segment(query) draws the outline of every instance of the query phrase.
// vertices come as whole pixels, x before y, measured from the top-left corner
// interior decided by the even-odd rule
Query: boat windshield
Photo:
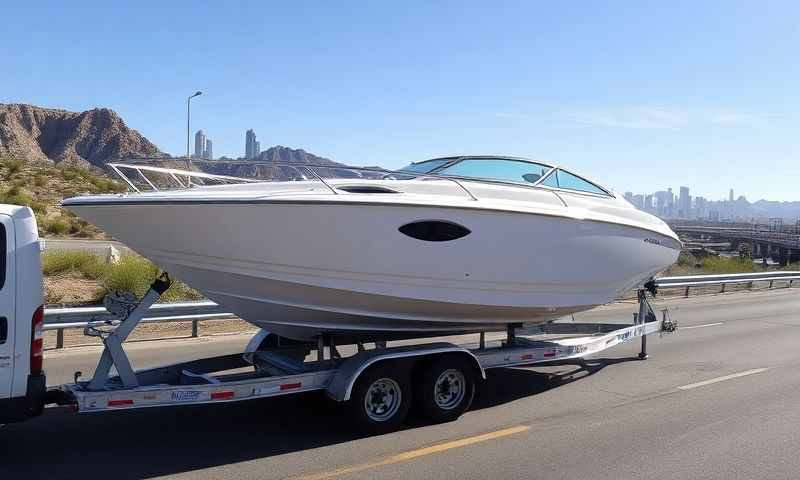
[[[445,158],[441,159],[437,159],[413,163],[410,164],[398,170],[401,171],[419,173],[430,173],[440,167],[454,160],[454,158]]]
[[[544,180],[540,185],[568,190],[605,195],[609,194],[607,191],[584,179],[561,169],[557,169]]]
[[[442,169],[436,173],[442,175],[520,183],[535,183],[551,170],[550,166],[522,160],[494,158],[475,158],[473,159],[466,159]]]

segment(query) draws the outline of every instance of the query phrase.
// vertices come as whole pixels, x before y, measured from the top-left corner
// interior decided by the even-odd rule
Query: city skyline
[[[672,187],[650,193],[634,193],[628,190],[624,194],[624,198],[638,209],[658,216],[663,219],[673,219],[746,222],[757,221],[764,222],[778,218],[793,219],[800,219],[800,202],[793,202],[799,205],[789,214],[784,214],[754,211],[752,202],[744,195],[735,196],[734,188],[729,189],[727,197],[716,200],[702,196],[692,196],[690,187],[680,186],[676,195]],[[767,199],[758,199],[763,201],[772,202]]]

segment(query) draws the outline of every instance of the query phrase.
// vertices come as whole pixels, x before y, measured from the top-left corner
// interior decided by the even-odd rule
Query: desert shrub
[[[44,223],[42,227],[45,232],[55,235],[62,235],[66,233],[69,229],[69,223],[62,218],[63,217],[57,216],[59,217],[48,218],[44,219]]]
[[[130,291],[140,298],[146,293],[153,281],[160,272],[159,268],[144,258],[132,255],[126,255],[118,263],[106,265],[102,278],[101,283],[105,293],[117,290],[125,290]],[[166,301],[189,300],[203,298],[201,294],[179,281],[175,281],[172,286],[160,299]]]
[[[94,188],[95,193],[113,193],[122,192],[126,190],[124,186],[117,182],[113,180],[99,176],[90,176],[88,180]]]
[[[95,255],[87,251],[79,250],[53,250],[44,252],[41,257],[42,263],[42,271],[44,275],[53,275],[75,271],[83,273],[88,272],[97,273],[96,266],[100,264],[100,259]]]
[[[12,204],[30,206],[33,200],[30,196],[24,189],[17,185],[13,185],[4,191],[0,191],[0,203]]]
[[[140,257],[132,256],[124,256],[118,263],[109,265],[105,271],[102,280],[102,285],[106,292],[117,290],[124,290],[132,292],[138,297],[142,297],[146,293],[149,286],[155,278],[158,272],[158,268],[148,261]]]
[[[6,169],[5,178],[7,180],[9,180],[15,175],[21,171],[23,164],[22,160],[14,159],[6,159],[3,163]]]
[[[35,213],[43,215],[47,213],[47,206],[45,203],[37,201],[32,201],[29,205],[29,206]]]
[[[46,185],[47,183],[47,179],[43,174],[38,174],[34,176],[33,181],[34,185],[38,187],[42,187]]]
[[[89,226],[88,222],[80,218],[72,216],[74,217],[69,217],[69,234],[79,234],[87,230]]]
[[[62,178],[65,180],[72,180],[84,178],[89,175],[88,171],[79,167],[68,165],[58,166]]]

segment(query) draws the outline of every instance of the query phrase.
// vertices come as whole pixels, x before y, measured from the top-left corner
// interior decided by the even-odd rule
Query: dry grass
[[[105,263],[101,258],[89,252],[56,250],[45,252],[42,256],[42,269],[46,279],[46,296],[49,303],[68,303],[70,298],[79,297],[82,303],[93,303],[101,300],[104,295],[116,290],[125,290],[130,291],[140,298],[145,294],[160,271],[156,266],[144,258],[134,255],[125,255],[118,263],[112,264]],[[203,298],[201,294],[179,281],[175,281],[170,289],[161,297],[162,301],[198,300]],[[72,291],[70,282],[79,280],[87,291],[82,294]]]

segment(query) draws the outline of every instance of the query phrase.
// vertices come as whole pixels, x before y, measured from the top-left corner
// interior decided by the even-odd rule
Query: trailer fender
[[[445,354],[455,354],[462,355],[472,363],[482,379],[486,378],[485,371],[475,355],[467,349],[450,343],[443,342],[423,345],[386,348],[365,351],[348,358],[337,370],[335,375],[326,389],[327,396],[340,402],[349,400],[354,386],[361,374],[369,367],[379,362],[418,357],[430,357]]]
[[[252,353],[258,350],[262,343],[270,333],[266,330],[262,328],[251,338],[246,347],[244,353]]]

